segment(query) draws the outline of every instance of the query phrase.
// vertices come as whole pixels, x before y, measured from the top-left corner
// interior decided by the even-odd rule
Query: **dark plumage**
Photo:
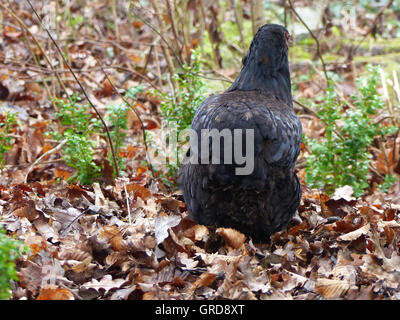
[[[271,234],[285,227],[297,210],[301,197],[300,183],[294,171],[296,160],[299,155],[302,129],[300,121],[293,111],[287,42],[289,35],[284,27],[273,24],[267,24],[260,28],[254,38],[247,54],[243,59],[243,67],[236,80],[226,92],[207,98],[200,106],[192,122],[192,128],[200,135],[200,129],[254,129],[254,171],[248,175],[237,175],[235,169],[242,166],[236,163],[223,164],[224,145],[221,138],[221,164],[183,164],[180,169],[179,183],[191,217],[196,223],[213,226],[234,228],[253,238],[255,242],[269,242]],[[189,150],[187,155],[193,154],[193,150]],[[210,139],[208,149],[212,147]]]

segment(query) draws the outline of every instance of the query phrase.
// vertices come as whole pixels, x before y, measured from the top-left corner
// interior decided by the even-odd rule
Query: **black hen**
[[[254,38],[247,54],[242,60],[243,66],[237,79],[225,93],[209,97],[200,106],[193,120],[191,128],[201,137],[201,129],[228,129],[231,133],[235,129],[254,129],[254,170],[248,175],[238,175],[236,169],[244,167],[243,162],[235,161],[229,163],[225,158],[224,150],[231,148],[233,153],[247,151],[246,146],[245,131],[241,132],[241,145],[235,144],[228,139],[221,139],[219,143],[221,156],[209,153],[209,161],[216,157],[220,162],[212,161],[208,164],[200,161],[204,158],[198,157],[200,165],[192,161],[181,166],[178,180],[191,217],[197,223],[212,226],[234,228],[253,238],[255,242],[269,242],[271,234],[284,228],[297,210],[301,197],[300,183],[294,171],[296,160],[299,154],[302,130],[300,121],[293,111],[290,75],[288,59],[288,44],[289,34],[285,28],[279,25],[267,24],[260,28]],[[198,143],[200,150],[196,153],[193,149],[192,141],[187,156],[201,154],[201,147],[214,151],[213,146],[214,140],[208,139],[206,145],[201,145],[200,137]]]

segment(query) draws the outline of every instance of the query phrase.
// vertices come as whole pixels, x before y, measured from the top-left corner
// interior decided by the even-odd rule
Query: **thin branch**
[[[76,75],[73,71],[70,65],[64,56],[60,48],[57,43],[52,36],[48,29],[44,26],[40,17],[35,9],[31,3],[30,0],[26,0],[33,11],[39,22],[42,28],[44,29],[62,57],[64,62],[78,84],[80,88],[86,99],[96,113],[106,131],[107,136],[112,154],[113,160],[115,166],[116,172],[116,176],[119,177],[119,169],[115,153],[114,148],[109,130],[103,118],[98,110],[91,101],[82,84],[79,80]]]
[[[47,68],[37,65],[27,63],[24,61],[10,58],[6,59],[16,64],[24,64],[24,70],[29,70],[34,71],[39,73],[50,74],[57,74],[71,72],[66,69],[56,69],[52,68],[51,70]],[[104,69],[116,69],[134,74],[140,78],[139,83],[142,83],[142,80],[145,80],[150,86],[159,91],[163,90],[153,84],[149,78],[138,72],[129,68],[124,67],[117,65],[109,65],[104,67]],[[87,69],[80,69],[72,68],[73,72],[78,73],[86,73],[101,70],[100,66]],[[0,51],[0,59],[5,58],[3,54]],[[17,71],[23,71],[20,69],[13,69]],[[9,69],[14,67],[8,66]],[[32,79],[31,75],[28,79]],[[213,79],[216,80],[218,79]]]
[[[287,17],[287,7],[286,0],[284,0],[284,5],[283,3],[284,7],[284,25],[286,29],[288,24]]]
[[[263,25],[265,20],[264,7],[264,1],[260,0],[251,0],[251,17],[253,30],[253,34],[256,34],[257,30]]]
[[[240,0],[239,1],[235,0],[231,0],[231,4],[233,8],[235,19],[239,33],[242,50],[244,48],[246,44],[244,36],[243,25],[242,13]]]
[[[146,137],[146,133],[144,124],[138,112],[127,100],[119,91],[114,85],[101,65],[101,63],[95,56],[95,58],[99,64],[107,80],[113,89],[121,98],[126,104],[135,114],[139,121],[141,125],[142,133],[145,149],[146,155],[148,159],[148,163],[152,172],[153,176],[154,174],[153,167],[150,161],[150,158],[148,154],[148,146]]]
[[[54,69],[54,68],[49,58],[39,42],[36,38],[35,36],[29,29],[26,25],[15,13],[12,9],[10,9],[4,5],[0,2],[0,7],[1,7],[7,11],[10,15],[14,17],[23,29],[30,34],[32,38],[36,45],[43,55],[47,63],[52,70]],[[65,85],[59,76],[56,73],[56,77],[60,85],[69,99],[71,99],[70,98],[66,89]]]
[[[34,163],[26,163],[22,164],[6,165],[2,168],[5,169],[12,169],[16,168],[19,169],[23,169],[32,165]],[[60,162],[65,162],[65,160],[61,158],[53,160],[40,162],[41,163],[36,163],[35,166],[43,166]]]
[[[204,44],[205,28],[206,30],[205,23],[205,18],[203,15],[202,10],[198,10],[199,22],[199,38],[200,42],[201,56],[203,57],[205,54],[204,48]]]
[[[29,40],[28,42],[28,37],[25,28],[21,27],[21,28],[23,31],[24,36],[27,41],[27,44],[33,58],[33,59],[38,67],[40,68],[40,62],[37,56],[35,55],[31,44]],[[50,99],[52,96],[49,86],[48,85],[44,78],[44,72],[39,72],[39,75],[42,82],[44,86],[48,96]],[[54,110],[56,110],[56,105],[53,99],[51,99],[51,103],[53,106]]]
[[[294,99],[293,98],[293,102],[294,102],[301,107],[306,111],[317,118],[320,119],[319,115],[314,111],[305,105]],[[346,139],[335,129],[333,129],[333,132],[343,141]]]
[[[73,41],[78,42],[84,42],[92,44],[106,44],[114,46],[122,51],[128,52],[135,52],[135,50],[129,49],[119,44],[122,43],[130,48],[132,45],[149,46],[147,47],[156,46],[162,46],[167,47],[162,44],[158,44],[141,41],[137,41],[117,40],[118,39],[113,40],[101,39],[81,37],[82,38],[76,37],[72,37],[65,36],[67,37],[61,37],[57,39],[59,43],[64,42],[69,42]],[[7,21],[2,21],[3,26],[11,26],[18,31],[22,32],[22,28],[14,24]],[[35,38],[48,39],[45,35],[37,34]]]
[[[28,176],[29,174],[36,165],[45,157],[61,149],[63,145],[67,142],[66,138],[65,140],[62,140],[57,146],[50,150],[49,150],[43,154],[36,160],[31,165],[27,171],[25,175],[24,183],[26,184],[27,182]]]
[[[112,5],[112,11],[114,22],[115,34],[118,41],[120,41],[120,34],[118,21],[117,8],[116,0],[112,0],[111,7]]]
[[[294,99],[293,98],[293,102],[294,102],[301,107],[308,113],[318,118],[319,118],[318,114],[307,106],[300,102]]]
[[[385,163],[388,171],[391,176],[393,174],[393,170],[390,165],[389,159],[384,145],[382,139],[382,137],[377,137],[378,143],[380,150],[383,154]]]
[[[142,72],[144,76],[146,73],[147,67],[150,60],[150,58],[154,47],[153,44],[150,48],[148,53],[147,56],[144,67],[143,68],[143,72]],[[141,77],[139,81],[139,84],[141,84],[143,79],[143,77]]]
[[[180,59],[176,53],[165,39],[164,35],[166,34],[164,21],[160,17],[159,9],[159,5],[157,0],[151,0],[150,2],[155,12],[155,16],[159,26],[160,30],[160,32],[156,31],[154,27],[151,26],[151,24],[140,18],[143,22],[145,22],[148,26],[152,28],[152,30],[159,34],[159,35],[164,42],[168,43],[168,47],[172,50],[171,51],[177,60],[182,66],[182,63]],[[162,47],[162,51],[166,61],[167,65],[168,68],[171,75],[175,73],[175,68],[172,61],[171,57],[166,49]]]
[[[184,68],[184,65],[177,53],[174,50],[169,43],[165,38],[160,31],[159,31],[149,22],[144,19],[141,15],[136,13],[135,10],[138,7],[132,6],[135,15],[139,20],[145,24],[155,32],[166,45],[168,49],[169,49],[181,68]],[[231,82],[230,80],[214,78],[207,77],[202,74],[190,71],[186,71],[189,73],[193,75],[198,76],[205,79],[219,81]],[[161,49],[163,50],[167,49],[164,46],[160,45]],[[157,59],[157,54],[156,57]]]
[[[23,61],[10,58],[6,58],[14,63],[18,63],[26,65],[26,69],[33,70],[31,71],[41,72],[49,74],[56,73],[64,73],[69,72],[69,70],[63,69],[54,69],[50,70],[41,66],[37,66],[33,64],[28,64]],[[102,67],[105,69],[116,69],[129,72],[134,74],[140,78],[139,83],[141,83],[144,79],[150,86],[159,91],[163,91],[161,88],[152,83],[152,82],[149,78],[138,72],[129,68],[124,67],[117,65],[110,65]],[[217,81],[221,81],[230,83],[234,82],[230,78],[225,76],[217,70],[208,70],[211,72],[226,78],[218,78],[210,77],[201,73],[189,71],[186,71],[191,74],[208,80]],[[101,70],[100,66],[88,69],[79,69],[73,68],[72,70],[76,73],[80,73],[96,71]],[[0,58],[5,58],[4,55],[0,51]]]
[[[124,188],[126,200],[127,209],[128,213],[129,224],[132,225],[131,211],[130,209],[129,198],[129,194],[126,187],[126,183],[124,183]]]
[[[206,29],[209,36],[210,43],[211,45],[214,63],[218,67],[222,68],[220,58],[219,47],[218,49],[219,45],[218,39],[216,39],[213,35],[213,31],[210,24],[206,24]],[[204,20],[206,16],[206,9],[204,2],[204,0],[200,0],[199,4],[200,8],[200,13],[202,16]],[[212,7],[208,8],[206,8],[210,11],[214,14],[216,14],[211,11]],[[216,27],[219,28],[219,26]]]
[[[169,19],[170,19],[170,23],[172,32],[174,36],[176,47],[178,47],[180,43],[181,47],[181,51],[180,49],[181,52],[183,47],[184,49],[184,45],[185,45],[178,36],[178,34],[175,25],[175,21],[169,0],[164,0],[166,7]],[[180,58],[182,59],[182,55]]]
[[[388,0],[387,4],[383,7],[381,9],[377,14],[372,22],[370,26],[363,36],[363,38],[359,41],[355,47],[351,48],[351,49],[348,56],[352,56],[357,50],[360,46],[365,40],[369,34],[373,31],[377,24],[379,19],[383,15],[384,11],[390,7],[394,1],[395,0]]]
[[[291,0],[287,0],[287,4],[288,3],[290,8],[292,11],[296,16],[301,23],[302,23],[316,43],[317,53],[321,62],[325,78],[328,83],[329,79],[327,72],[326,65],[323,58],[320,48],[320,44],[318,39],[313,32],[308,26],[297,12],[293,6]]]
[[[396,142],[400,129],[400,128],[398,129],[397,130],[393,139],[394,143],[393,144],[392,159],[391,158],[393,164],[394,162],[395,164],[396,158],[396,148],[397,146]],[[400,162],[400,158],[399,156],[399,160]]]

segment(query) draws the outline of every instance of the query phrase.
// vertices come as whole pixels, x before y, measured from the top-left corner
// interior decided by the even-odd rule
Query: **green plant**
[[[0,168],[4,165],[5,161],[4,160],[4,154],[9,150],[10,150],[14,142],[14,138],[10,136],[11,130],[12,132],[12,128],[16,123],[16,121],[15,114],[11,113],[3,113],[5,114],[0,114]]]
[[[60,120],[63,127],[62,132],[52,132],[53,137],[59,141],[65,141],[65,145],[63,158],[67,165],[76,169],[76,173],[68,181],[78,180],[82,184],[92,184],[95,179],[100,175],[101,168],[93,160],[97,143],[95,137],[102,136],[101,131],[101,122],[89,113],[89,105],[83,105],[79,103],[80,99],[73,94],[71,101],[65,102],[59,99],[55,99],[59,109],[56,115]],[[119,155],[125,139],[127,128],[127,115],[128,107],[126,102],[120,105],[107,105],[105,118],[110,130],[110,135],[112,139],[118,165],[120,169],[126,170],[126,163]],[[128,89],[125,97],[129,103],[129,100],[135,101],[137,93],[142,92],[142,86]],[[114,165],[112,154],[108,153],[108,161]],[[116,172],[114,167],[114,173]]]
[[[369,149],[375,137],[393,133],[396,128],[390,127],[384,127],[374,120],[374,114],[383,107],[383,102],[377,91],[379,77],[377,67],[367,66],[368,75],[357,79],[358,93],[351,97],[356,108],[347,107],[343,102],[339,100],[332,86],[329,85],[325,99],[318,111],[318,115],[325,125],[325,135],[321,141],[304,137],[305,142],[310,146],[311,152],[306,161],[306,182],[312,187],[323,189],[330,194],[338,187],[349,185],[353,187],[355,196],[361,196],[368,186],[369,167],[371,156]],[[385,179],[387,185],[391,179]]]
[[[0,229],[0,300],[8,299],[11,297],[11,293],[10,280],[18,280],[16,270],[15,261],[19,256],[19,248],[21,245],[21,243],[11,238],[6,235],[4,230]]]
[[[380,186],[379,184],[379,189],[383,192],[387,192],[392,185],[397,181],[397,179],[395,175],[392,175],[386,174],[383,182]]]
[[[123,145],[126,136],[127,124],[127,115],[128,107],[124,104],[121,105],[111,105],[107,106],[107,122],[110,126],[110,135],[112,140],[117,160],[118,166],[120,170],[126,170],[126,165],[125,160],[118,155]],[[108,155],[108,161],[114,165],[111,152]],[[114,167],[114,175],[116,171]]]
[[[51,133],[56,140],[65,140],[66,145],[63,158],[67,165],[76,169],[76,173],[69,179],[70,181],[77,180],[82,184],[92,184],[95,178],[99,176],[100,172],[100,167],[95,163],[93,159],[95,148],[98,145],[92,136],[100,133],[101,124],[97,118],[93,118],[88,111],[90,109],[88,105],[83,105],[79,103],[80,99],[73,94],[70,102],[65,102],[59,99],[56,100],[59,109],[56,115],[60,120],[62,125],[65,127],[62,133],[56,132]]]
[[[200,72],[201,64],[198,51],[192,51],[191,64],[189,65],[184,65],[181,71],[172,76],[177,86],[167,93],[163,92],[154,92],[161,97],[162,101],[160,105],[160,108],[163,119],[170,125],[172,124],[177,126],[178,132],[189,127],[197,109],[204,98],[205,85],[201,78],[197,74]]]
[[[67,26],[68,26],[73,29],[79,29],[79,28],[85,21],[85,20],[84,16],[80,15],[77,15],[73,16],[69,8],[68,7],[65,11],[64,16],[65,17],[63,17],[66,22]]]
[[[198,107],[204,99],[206,85],[198,75],[201,68],[201,64],[198,51],[192,51],[191,64],[183,66],[182,70],[173,76],[175,87],[171,87],[171,92],[165,92],[153,91],[152,94],[160,96],[161,100],[160,107],[164,129],[169,130],[174,133],[175,137],[171,134],[167,134],[166,142],[170,139],[177,139],[175,154],[171,162],[167,155],[164,165],[168,168],[167,176],[175,176],[179,166],[179,162],[182,152],[186,152],[183,147],[187,142],[186,138],[179,140],[181,136],[180,133],[191,126],[191,123]],[[146,133],[154,148],[154,140],[151,132]],[[158,146],[158,153],[162,155],[164,146]]]

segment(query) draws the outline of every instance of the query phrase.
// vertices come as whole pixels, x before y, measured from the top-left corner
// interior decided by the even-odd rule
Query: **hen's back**
[[[199,108],[192,122],[192,128],[199,138],[197,152],[191,148],[192,161],[182,166],[179,175],[179,183],[191,217],[197,223],[222,227],[232,227],[252,237],[256,242],[268,242],[271,234],[285,227],[297,209],[301,196],[300,184],[293,170],[300,150],[301,132],[301,123],[290,106],[270,94],[265,94],[258,91],[233,91],[213,96],[205,100]],[[231,132],[232,142],[226,143],[226,139],[216,140],[208,138],[203,146],[200,138],[202,133],[212,130]],[[253,164],[251,174],[239,175],[237,169],[245,166],[234,159],[237,153]],[[202,148],[208,148],[208,162],[201,158]],[[226,163],[225,151],[231,151],[233,163]],[[239,144],[235,139],[234,129],[242,129]],[[253,141],[246,136],[246,129],[253,132]],[[252,154],[245,156],[244,151],[252,149]],[[219,146],[219,154],[215,154],[215,143]],[[246,148],[250,142],[254,148]],[[198,160],[199,164],[193,163],[194,158]]]

